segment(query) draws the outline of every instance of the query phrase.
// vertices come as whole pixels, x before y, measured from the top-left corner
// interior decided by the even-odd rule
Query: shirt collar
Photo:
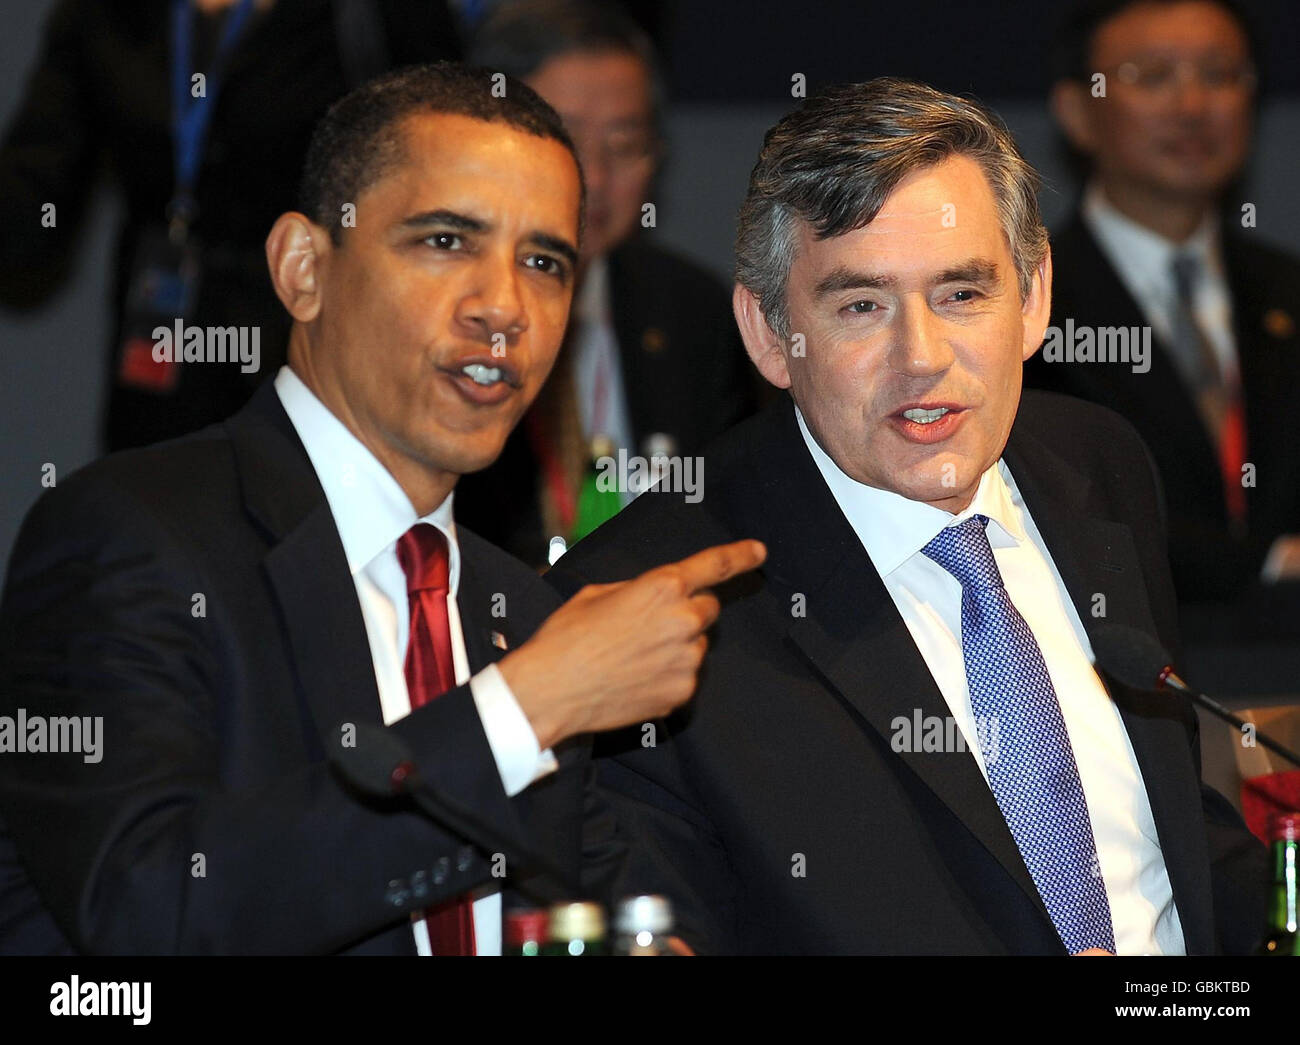
[[[1205,271],[1216,274],[1220,268],[1219,226],[1213,213],[1208,213],[1190,237],[1184,243],[1175,243],[1123,214],[1107,199],[1098,181],[1090,182],[1084,192],[1081,207],[1082,216],[1112,263],[1121,273],[1129,286],[1144,288],[1162,296],[1173,287],[1170,266],[1175,253],[1188,253],[1197,257]]]
[[[923,549],[943,528],[956,525],[978,513],[989,518],[988,534],[992,547],[1012,546],[1028,539],[1022,515],[1023,502],[1006,466],[1001,459],[983,473],[971,504],[958,515],[857,481],[844,473],[813,437],[797,407],[795,411],[799,429],[811,455],[835,499],[883,579]]]
[[[394,550],[397,539],[418,522],[427,522],[438,528],[447,538],[449,553],[449,588],[454,598],[458,590],[459,554],[453,519],[453,492],[428,515],[417,519],[415,509],[395,478],[288,366],[282,366],[275,380],[275,389],[290,420],[303,443],[323,489],[343,545],[351,573],[354,577],[381,554]]]
[[[608,298],[607,294],[608,272],[606,257],[602,255],[592,260],[585,271],[582,282],[572,306],[573,317],[584,322],[598,324],[606,321],[608,313]]]

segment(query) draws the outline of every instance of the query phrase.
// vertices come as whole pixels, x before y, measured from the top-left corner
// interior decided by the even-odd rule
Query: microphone
[[[1249,725],[1259,743],[1300,767],[1300,756],[1279,743],[1205,694],[1191,688],[1173,669],[1170,655],[1156,639],[1140,629],[1110,622],[1101,622],[1089,634],[1098,665],[1125,685],[1140,690],[1173,690],[1186,696],[1219,718],[1232,724],[1240,730]]]
[[[426,815],[482,848],[504,854],[508,864],[532,868],[543,876],[529,878],[529,889],[547,901],[558,902],[571,898],[562,885],[567,882],[567,874],[552,862],[511,840],[474,812],[434,790],[420,775],[413,751],[403,738],[394,731],[368,723],[355,722],[355,747],[336,746],[330,755],[330,762],[353,789],[373,798],[408,797]]]

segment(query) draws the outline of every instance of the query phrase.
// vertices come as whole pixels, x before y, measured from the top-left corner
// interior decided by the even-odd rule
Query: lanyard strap
[[[191,0],[173,0],[171,25],[172,35],[172,111],[175,172],[175,191],[168,209],[174,228],[177,221],[184,227],[194,216],[193,192],[205,147],[213,109],[226,63],[251,14],[254,0],[240,0],[227,17],[206,80],[204,93],[198,97],[192,97],[190,83],[193,75],[192,44],[195,13]]]

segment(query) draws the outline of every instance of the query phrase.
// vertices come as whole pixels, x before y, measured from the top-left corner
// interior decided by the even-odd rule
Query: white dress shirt
[[[1192,289],[1193,313],[1213,351],[1225,380],[1239,381],[1239,367],[1232,321],[1232,302],[1222,255],[1218,221],[1209,213],[1197,230],[1182,244],[1173,243],[1123,214],[1108,201],[1098,182],[1087,186],[1081,204],[1081,215],[1110,264],[1138,304],[1144,318],[1166,345],[1173,346],[1174,319],[1178,297],[1172,273],[1172,260],[1179,252],[1195,255],[1200,262],[1199,275]],[[1198,361],[1176,361],[1180,368],[1194,373]]]
[[[619,349],[609,296],[607,259],[603,256],[591,261],[573,305],[572,320],[576,325],[574,375],[583,431],[589,442],[594,436],[604,435],[612,441],[615,449],[624,448],[630,454],[637,453],[624,389]]]
[[[801,433],[834,498],[858,536],[914,640],[986,780],[987,774],[972,711],[961,642],[961,586],[957,579],[920,551],[940,530],[979,514],[989,517],[988,537],[1008,594],[1038,641],[1065,721],[1082,783],[1111,912],[1118,954],[1184,954],[1185,945],[1144,782],[1121,717],[1092,666],[1093,652],[1080,618],[1004,461],[999,461],[983,475],[971,505],[957,515],[856,481],[845,474],[817,443],[797,411]]]
[[[404,491],[377,458],[337,419],[287,365],[276,376],[275,389],[308,454],[323,489],[342,542],[356,589],[371,651],[384,722],[389,725],[412,711],[403,668],[409,630],[409,604],[406,578],[396,555],[396,541],[418,521],[436,526],[447,539],[449,555],[448,617],[457,686],[468,682],[506,793],[512,796],[557,767],[551,750],[542,751],[527,719],[497,666],[491,664],[471,678],[457,604],[460,559],[452,512],[452,493],[432,512],[420,520]],[[479,955],[501,954],[501,899],[498,887],[484,887],[473,902],[476,950]],[[419,954],[430,954],[427,927],[423,917],[415,917],[412,925]]]

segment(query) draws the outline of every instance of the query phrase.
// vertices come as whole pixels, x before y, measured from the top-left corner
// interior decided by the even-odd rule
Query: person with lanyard
[[[283,361],[288,324],[265,274],[264,234],[277,215],[292,206],[311,129],[334,99],[391,67],[460,56],[459,29],[445,0],[252,0],[136,0],[130,3],[59,0],[51,12],[24,95],[0,142],[0,187],[16,218],[0,243],[0,303],[25,312],[46,305],[69,277],[89,223],[88,208],[101,181],[120,194],[122,209],[107,287],[111,303],[101,436],[107,450],[142,445],[193,431],[233,414]],[[152,359],[154,328],[182,320],[189,327],[232,327],[259,336],[260,367],[245,373],[240,363],[166,364]]]
[[[234,6],[226,12],[207,71],[196,70],[194,58],[196,3],[189,0],[173,0],[171,8],[170,84],[175,187],[165,210],[166,227],[149,230],[142,237],[128,292],[119,378],[136,386],[166,392],[173,390],[179,377],[181,345],[162,355],[156,351],[155,331],[192,316],[203,256],[191,232],[198,210],[195,191],[214,110],[228,64],[258,0],[234,0]]]

